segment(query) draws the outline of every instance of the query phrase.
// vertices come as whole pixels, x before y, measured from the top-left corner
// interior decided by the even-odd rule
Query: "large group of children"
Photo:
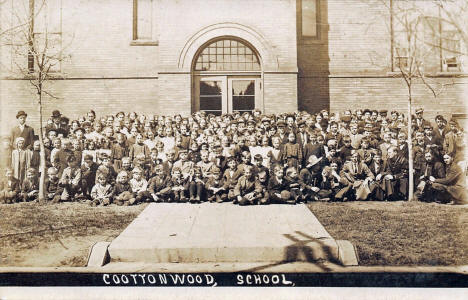
[[[47,202],[88,201],[93,205],[132,205],[145,202],[231,202],[242,205],[278,203],[292,204],[311,201],[383,200],[404,200],[408,198],[409,167],[406,117],[403,113],[363,109],[334,115],[324,110],[315,114],[304,112],[264,115],[260,111],[215,115],[198,112],[189,117],[148,115],[122,112],[97,118],[94,110],[72,121],[55,110],[43,131],[45,166],[41,166],[40,141],[32,128],[26,124],[27,113],[20,111],[17,115],[18,125],[13,128],[10,136],[3,139],[1,154],[1,167],[4,171],[0,186],[0,203],[11,203],[38,200],[40,170],[45,169],[44,195]],[[465,189],[465,133],[453,119],[449,122],[441,115],[436,116],[434,125],[423,118],[423,109],[417,109],[413,118],[412,129],[412,148],[415,189],[417,198],[422,201],[438,201],[444,203],[462,203],[466,200]]]

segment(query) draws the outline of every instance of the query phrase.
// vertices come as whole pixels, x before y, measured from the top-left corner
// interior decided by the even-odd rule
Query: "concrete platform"
[[[350,254],[347,246],[344,254],[340,252],[339,245],[330,235],[305,205],[236,206],[230,203],[216,204],[207,203],[197,204],[152,203],[108,246],[111,263],[121,262],[153,264],[158,263],[251,263],[255,262],[270,263],[303,261],[308,262],[327,261],[340,264],[357,261],[354,251]]]

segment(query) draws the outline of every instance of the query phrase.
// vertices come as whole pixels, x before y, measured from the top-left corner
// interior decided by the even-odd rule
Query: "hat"
[[[297,123],[298,127],[303,126],[305,126],[306,122],[303,120],[301,120]]]
[[[309,165],[310,163],[313,167],[315,165],[322,160],[323,157],[317,158],[317,156],[313,155],[311,155],[308,159]]]
[[[386,110],[379,110],[379,114],[387,114],[388,111]]]
[[[430,124],[426,124],[422,127],[425,129],[433,129],[431,125]]]
[[[372,112],[368,109],[364,109],[363,113],[362,111],[363,114],[370,113]]]
[[[250,118],[247,122],[248,125],[251,124],[255,125],[255,121],[251,119]]]
[[[23,111],[18,111],[17,115],[16,116],[17,120],[20,116],[24,116],[27,117],[27,114]]]
[[[423,111],[423,108],[418,108],[420,109],[417,109],[415,113],[418,114],[419,113],[423,113],[424,109]]]
[[[78,131],[82,131],[84,134],[85,130],[81,127],[76,128],[73,132],[74,133],[76,133]]]
[[[189,152],[185,149],[181,149],[177,152],[180,154],[182,153],[186,153]]]
[[[261,120],[261,122],[270,122],[270,119],[267,117],[263,117]]]
[[[61,114],[58,110],[54,110],[52,113],[52,117],[55,118],[62,116],[61,115]]]
[[[349,123],[351,120],[351,116],[350,116],[345,115],[341,117],[341,121],[347,123]]]
[[[237,121],[237,123],[245,123],[245,120],[243,118],[239,118]]]
[[[254,155],[254,160],[262,160],[263,159],[262,155],[257,153],[257,154]]]
[[[285,127],[286,125],[286,124],[283,120],[279,120],[277,123],[277,127]]]

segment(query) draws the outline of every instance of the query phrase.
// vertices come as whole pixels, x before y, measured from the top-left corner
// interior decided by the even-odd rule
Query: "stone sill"
[[[427,74],[425,76],[430,78],[435,77],[467,77],[468,75],[468,73],[464,72],[435,72],[437,73]],[[392,72],[387,72],[386,74],[387,76],[396,77],[401,77],[402,75],[400,72],[396,71]]]
[[[158,41],[150,40],[134,40],[130,42],[130,46],[158,46],[159,44],[159,42]]]

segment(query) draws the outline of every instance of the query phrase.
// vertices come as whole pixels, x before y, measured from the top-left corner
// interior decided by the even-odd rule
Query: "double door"
[[[244,76],[195,76],[195,94],[194,111],[204,111],[208,114],[220,115],[224,113],[231,113],[235,111],[244,112],[250,112],[255,109],[261,107],[261,94],[260,77]]]

